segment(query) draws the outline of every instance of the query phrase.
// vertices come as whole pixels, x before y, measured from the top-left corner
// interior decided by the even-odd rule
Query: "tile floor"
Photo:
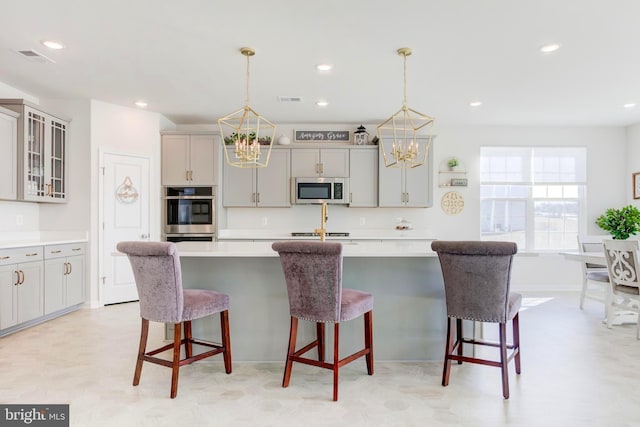
[[[608,331],[602,321],[602,306],[588,300],[583,311],[578,308],[578,294],[548,294],[541,295],[526,294],[528,306],[521,314],[522,375],[517,378],[510,364],[511,399],[502,399],[499,369],[469,364],[453,365],[450,384],[447,388],[440,386],[442,365],[440,361],[410,362],[377,361],[374,376],[367,376],[364,360],[355,362],[341,369],[340,402],[331,402],[331,372],[295,364],[290,388],[281,389],[282,363],[236,363],[232,375],[225,375],[220,359],[202,361],[181,370],[178,398],[169,400],[170,370],[145,363],[140,387],[131,386],[139,334],[137,303],[83,310],[0,339],[0,402],[5,403],[36,404],[69,403],[73,426],[375,426],[488,426],[511,425],[534,426],[640,426],[640,341],[635,339],[635,325],[622,325]],[[156,324],[149,342],[158,342],[162,337],[162,328]]]

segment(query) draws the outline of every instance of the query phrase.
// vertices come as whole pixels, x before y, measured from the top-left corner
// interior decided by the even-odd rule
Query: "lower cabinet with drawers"
[[[36,246],[0,250],[0,337],[70,312],[80,307],[85,301],[84,279],[85,275],[85,243],[71,243],[71,244]]]

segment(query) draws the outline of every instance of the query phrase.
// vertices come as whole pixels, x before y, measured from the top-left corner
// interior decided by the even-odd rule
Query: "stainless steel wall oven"
[[[215,241],[215,187],[207,187],[165,187],[163,200],[164,208],[163,220],[164,224],[163,235],[163,240],[176,242],[181,241]]]

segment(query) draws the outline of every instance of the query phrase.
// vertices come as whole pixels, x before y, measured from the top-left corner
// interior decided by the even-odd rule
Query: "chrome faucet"
[[[320,240],[323,242],[325,241],[326,229],[326,221],[328,220],[327,211],[327,203],[323,201],[321,209],[321,228],[317,229],[313,231],[320,236]]]

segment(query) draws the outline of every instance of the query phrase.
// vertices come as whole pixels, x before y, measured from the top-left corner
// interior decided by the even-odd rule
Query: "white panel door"
[[[119,241],[148,240],[150,235],[149,220],[149,158],[131,155],[103,153],[102,157],[103,173],[100,199],[102,203],[102,225],[100,244],[101,278],[100,282],[101,290],[100,300],[102,304],[108,304],[139,300],[132,271],[127,257],[117,253],[116,246]]]

